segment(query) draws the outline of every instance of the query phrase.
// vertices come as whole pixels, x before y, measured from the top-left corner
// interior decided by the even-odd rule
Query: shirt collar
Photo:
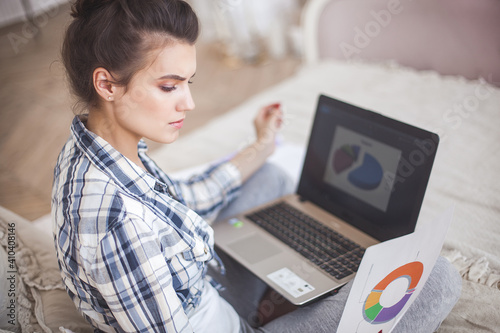
[[[145,141],[141,139],[138,144],[138,153],[140,154],[144,154],[148,151],[148,147]]]
[[[85,126],[86,116],[76,116],[72,122],[71,131],[72,136],[75,143],[94,165],[111,178],[119,185],[135,195],[142,196],[154,189],[157,184],[156,178],[138,166],[114,148],[106,141],[102,138],[91,132]],[[147,149],[147,144],[141,139],[138,144],[138,152],[143,156]]]

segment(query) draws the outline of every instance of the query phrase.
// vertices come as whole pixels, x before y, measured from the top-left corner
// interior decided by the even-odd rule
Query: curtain
[[[220,41],[224,46],[226,54],[248,61],[253,61],[264,53],[276,58],[284,57],[290,50],[290,32],[297,25],[300,11],[300,0],[295,0],[191,0],[190,2],[198,14],[202,25],[202,41]]]

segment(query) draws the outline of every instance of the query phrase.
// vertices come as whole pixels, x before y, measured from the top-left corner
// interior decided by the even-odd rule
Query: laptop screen
[[[413,232],[416,224],[439,141],[439,137],[435,134],[358,107],[322,95],[320,96],[298,189],[299,196],[316,204],[380,241],[384,241]]]

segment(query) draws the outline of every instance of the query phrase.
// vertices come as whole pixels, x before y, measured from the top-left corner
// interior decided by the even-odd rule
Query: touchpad
[[[237,254],[246,260],[249,264],[254,264],[277,254],[282,251],[277,247],[265,239],[263,239],[259,234],[255,234],[250,236],[232,243],[228,244],[229,249],[230,248]]]

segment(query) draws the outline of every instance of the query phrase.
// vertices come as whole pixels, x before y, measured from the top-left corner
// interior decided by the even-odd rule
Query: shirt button
[[[158,182],[156,182],[154,187],[154,191],[155,190],[159,192],[164,193],[165,191],[165,186],[162,184]]]
[[[206,246],[204,249],[204,253],[207,254],[208,254],[208,249]]]

